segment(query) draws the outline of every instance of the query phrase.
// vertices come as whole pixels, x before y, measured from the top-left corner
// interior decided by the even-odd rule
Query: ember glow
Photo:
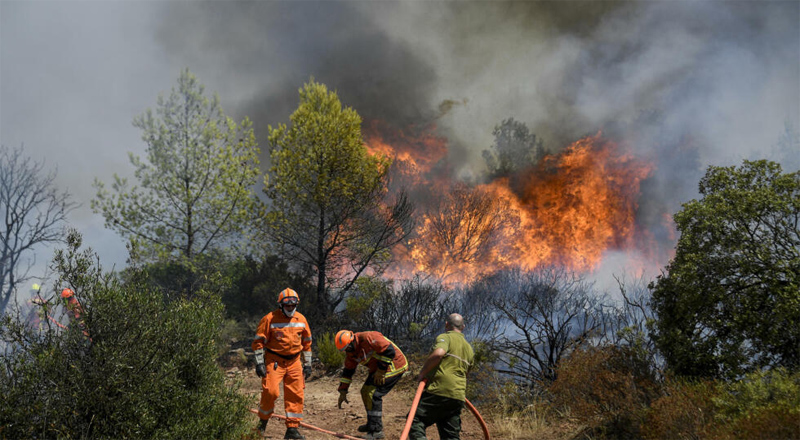
[[[373,125],[366,136],[368,148],[394,158],[395,173],[400,174],[416,205],[417,228],[402,249],[397,249],[394,256],[396,262],[386,275],[401,279],[420,272],[450,283],[464,283],[499,270],[514,267],[530,269],[545,265],[556,265],[580,272],[590,272],[598,267],[605,251],[636,251],[637,245],[647,242],[646,231],[637,231],[636,218],[641,181],[651,174],[653,165],[623,152],[618,145],[599,134],[578,140],[557,154],[544,157],[537,165],[514,176],[472,186],[442,176],[441,170],[448,168],[439,164],[446,157],[446,140],[426,132],[419,138],[395,136],[396,143],[379,134],[383,131]]]

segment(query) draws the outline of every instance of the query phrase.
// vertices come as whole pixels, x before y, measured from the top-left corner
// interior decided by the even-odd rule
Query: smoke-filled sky
[[[0,141],[7,147],[24,146],[27,153],[58,173],[57,181],[83,205],[71,215],[71,222],[100,255],[106,268],[125,265],[124,240],[103,227],[103,217],[90,211],[94,177],[109,183],[113,174],[131,175],[127,152],[143,155],[145,146],[131,121],[175,85],[181,68],[188,67],[211,92],[218,92],[225,111],[238,120],[249,115],[266,153],[266,126],[286,122],[298,103],[298,89],[312,77],[338,91],[341,100],[367,119],[376,119],[400,128],[435,124],[437,134],[448,139],[448,158],[457,177],[476,178],[484,171],[481,151],[492,145],[492,128],[508,117],[525,123],[552,152],[598,130],[657,166],[642,188],[639,221],[647,224],[663,211],[673,213],[685,202],[697,196],[697,182],[708,165],[739,165],[743,159],[768,158],[784,162],[786,168],[797,169],[800,152],[777,148],[787,126],[800,129],[800,3],[796,1],[475,1],[206,1],[1,1],[0,6]],[[602,269],[609,274],[623,264],[610,255]],[[53,250],[41,248],[37,256],[39,263],[50,258]]]

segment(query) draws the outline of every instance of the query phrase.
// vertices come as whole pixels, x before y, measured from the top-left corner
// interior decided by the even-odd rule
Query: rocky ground
[[[329,431],[353,437],[364,436],[356,431],[359,425],[366,423],[366,413],[358,391],[366,376],[366,369],[360,366],[355,376],[348,399],[350,403],[344,403],[342,409],[337,408],[338,393],[337,389],[339,381],[338,374],[327,375],[320,371],[315,372],[306,384],[305,396],[305,414],[304,423]],[[392,391],[384,399],[384,431],[386,440],[396,440],[400,438],[416,390],[417,384],[410,374],[406,374]],[[252,399],[252,409],[257,408],[260,392],[260,380],[251,367],[233,367],[228,370],[228,377],[242,379],[241,391]],[[483,432],[477,420],[469,410],[465,409],[462,414],[462,440],[478,440],[484,438]],[[267,428],[267,439],[282,439],[286,428],[283,420],[272,418]],[[301,427],[300,430],[308,440],[325,439],[335,439],[337,436]],[[428,429],[428,439],[439,440],[435,425]],[[276,413],[284,416],[282,397],[276,403]],[[253,427],[257,426],[257,416],[252,414]]]

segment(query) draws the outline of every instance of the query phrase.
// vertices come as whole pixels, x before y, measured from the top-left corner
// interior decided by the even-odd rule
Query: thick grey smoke
[[[297,104],[297,89],[312,76],[338,91],[345,104],[353,106],[362,116],[402,126],[432,122],[442,102],[462,102],[438,121],[440,132],[450,138],[452,154],[473,167],[482,166],[479,152],[490,145],[492,127],[506,117],[523,121],[555,150],[599,129],[645,154],[658,155],[663,149],[697,148],[697,165],[732,163],[762,154],[778,141],[786,121],[797,124],[800,111],[798,2],[300,2],[250,2],[170,3],[158,36],[168,50],[204,78],[208,78],[240,114],[250,116],[260,128],[286,120]]]
[[[218,92],[226,112],[239,119],[249,115],[266,153],[266,126],[286,122],[297,105],[297,90],[312,77],[334,89],[366,119],[377,119],[398,128],[435,124],[438,135],[448,138],[449,170],[455,178],[480,177],[484,167],[480,152],[492,145],[492,128],[507,117],[523,122],[554,151],[598,130],[658,167],[643,185],[638,222],[664,244],[674,243],[669,231],[660,227],[663,218],[697,195],[697,183],[708,165],[736,165],[746,158],[772,158],[795,170],[800,165],[798,141],[784,133],[800,130],[800,3],[793,1],[709,1],[700,2],[552,1],[400,1],[18,2],[0,1],[1,99],[2,144],[14,146],[24,142],[36,158],[47,157],[50,165],[58,165],[63,187],[69,187],[83,205],[74,223],[87,234],[87,241],[106,245],[114,236],[102,227],[102,220],[88,210],[94,176],[108,182],[112,173],[130,174],[125,152],[141,153],[143,146],[130,120],[155,104],[159,91],[170,91],[182,67],[188,67],[210,91]],[[606,272],[616,267],[611,257]]]
[[[800,127],[800,3],[787,1],[745,2],[267,2],[206,3],[200,8],[172,2],[159,34],[165,47],[204,77],[213,76],[219,89],[231,92],[236,113],[252,117],[263,141],[266,125],[285,121],[297,105],[297,89],[311,76],[337,90],[342,100],[368,119],[379,119],[399,127],[436,122],[439,134],[448,137],[450,168],[459,176],[479,177],[483,166],[480,153],[492,143],[491,128],[509,116],[526,123],[554,152],[582,137],[600,131],[656,165],[653,175],[644,183],[638,222],[666,247],[675,242],[664,220],[697,194],[696,185],[708,165],[736,165],[743,159],[768,158],[785,161],[792,153],[774,154],[786,123]]]
[[[171,4],[159,35],[170,52],[185,58],[190,68],[213,75],[222,89],[233,89],[235,111],[252,119],[262,139],[266,137],[266,125],[286,122],[298,103],[298,89],[312,77],[338,92],[343,102],[355,108],[362,116],[389,121],[400,126],[430,121],[434,110],[426,99],[435,89],[436,81],[435,60],[428,59],[405,43],[392,39],[378,23],[358,7],[365,3],[327,2],[305,2],[211,2],[189,7],[181,3]],[[388,9],[391,4],[371,4],[371,9]]]

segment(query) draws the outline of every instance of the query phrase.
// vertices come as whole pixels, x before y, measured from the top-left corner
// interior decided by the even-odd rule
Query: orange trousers
[[[274,411],[274,403],[280,395],[280,383],[283,382],[284,400],[286,415],[286,428],[298,427],[303,418],[304,400],[304,390],[305,384],[302,369],[302,364],[299,356],[293,360],[287,360],[265,352],[266,375],[262,380],[262,390],[259,408],[259,419],[268,420]]]

